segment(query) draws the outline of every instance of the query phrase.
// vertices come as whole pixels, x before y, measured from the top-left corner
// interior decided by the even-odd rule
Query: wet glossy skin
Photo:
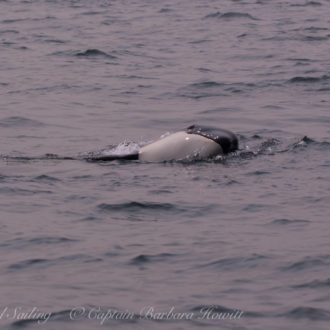
[[[208,158],[215,155],[223,153],[221,146],[212,140],[199,135],[189,134],[183,131],[172,134],[157,141],[141,148],[139,152],[139,160],[143,161],[154,162],[177,160],[182,160],[191,157],[202,159]]]

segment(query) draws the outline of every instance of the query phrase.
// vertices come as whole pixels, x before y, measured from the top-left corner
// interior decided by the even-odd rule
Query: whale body
[[[219,155],[227,154],[238,149],[238,140],[235,134],[227,130],[205,126],[197,125],[191,125],[183,131],[176,132],[144,146],[139,149],[138,152],[124,155],[110,155],[100,156],[89,160],[100,161],[105,161],[125,159],[126,160],[139,160],[145,162],[147,162],[181,161],[187,159],[205,159]]]
[[[163,138],[155,142],[142,147],[139,152],[139,160],[150,162],[168,161],[175,160],[183,160],[191,157],[204,159],[215,155],[224,153],[221,146],[215,142],[211,140],[201,136],[193,134],[189,134],[183,131],[180,131]]]

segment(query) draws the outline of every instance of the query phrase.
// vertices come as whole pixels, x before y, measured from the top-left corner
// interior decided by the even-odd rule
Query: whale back
[[[232,152],[238,149],[238,140],[237,136],[233,133],[227,130],[223,129],[200,125],[192,125],[186,128],[186,133],[191,134],[196,134],[207,138],[212,140],[220,145],[222,149],[225,154]]]

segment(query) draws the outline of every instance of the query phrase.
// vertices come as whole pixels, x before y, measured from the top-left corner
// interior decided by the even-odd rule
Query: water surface
[[[1,324],[4,328],[87,329],[105,327],[148,329],[326,329],[330,320],[330,284],[329,222],[330,122],[329,1],[186,1],[54,1],[8,1],[0,1],[0,124],[1,144],[0,176]],[[92,163],[79,159],[81,155],[106,150],[119,144],[125,148],[157,139],[161,135],[187,127],[194,123],[216,126],[232,130],[239,135],[240,150],[234,154],[202,162],[175,162],[156,164],[129,162]],[[214,317],[242,310],[241,318],[222,320]],[[186,313],[188,320],[176,320],[172,313]],[[106,320],[101,316],[109,310],[119,312]],[[205,309],[211,310],[210,317],[199,318]],[[162,313],[169,315],[167,319],[157,320]]]

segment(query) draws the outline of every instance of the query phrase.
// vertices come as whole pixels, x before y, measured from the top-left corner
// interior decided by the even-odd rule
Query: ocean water
[[[329,206],[330,202],[330,57],[330,1],[210,0],[154,1],[106,0],[0,0],[0,7],[0,282],[0,324],[2,329],[97,329],[101,328],[144,329],[330,329],[330,300]],[[164,134],[182,129],[195,123],[230,129],[239,136],[240,149],[236,153],[210,160],[160,163],[140,163],[135,161],[91,162],[84,160],[84,155],[131,150]]]

